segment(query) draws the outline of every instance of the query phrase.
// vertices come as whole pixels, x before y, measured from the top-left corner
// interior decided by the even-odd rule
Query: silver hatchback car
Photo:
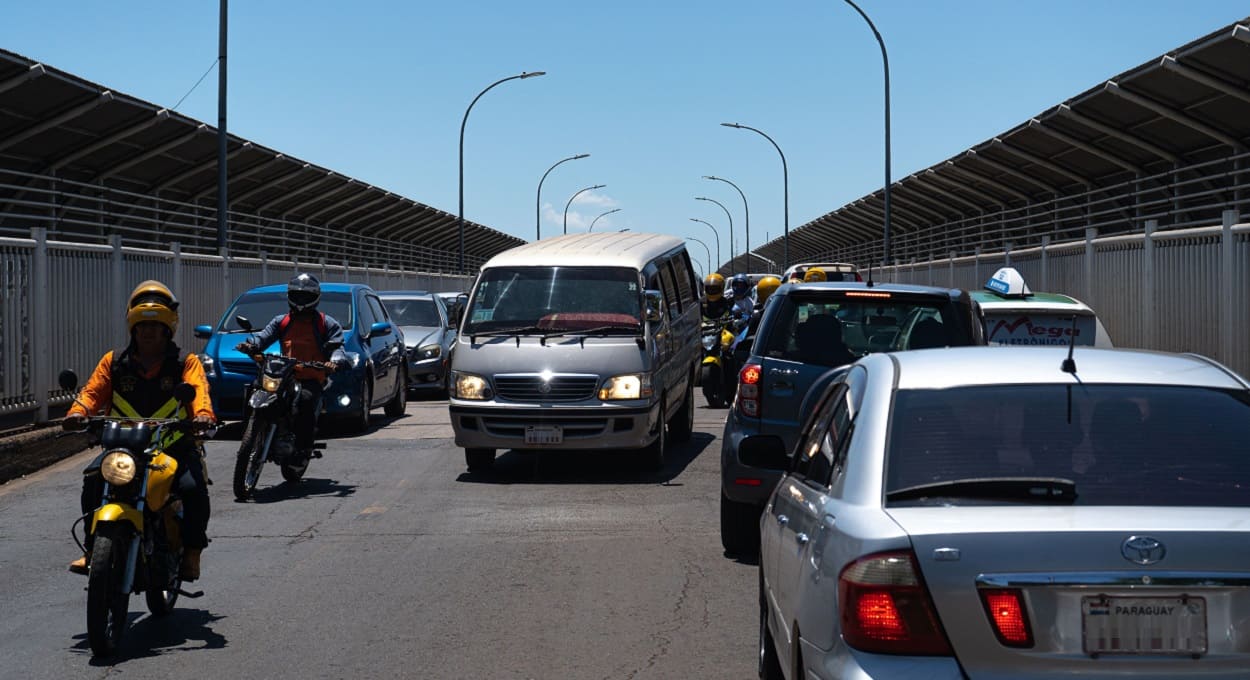
[[[1067,347],[946,348],[869,356],[846,368],[811,402],[813,406],[784,475],[761,517],[759,662],[761,678],[855,678],[1248,677],[1250,657],[1250,383],[1202,356],[1078,348],[1069,364]],[[754,446],[765,464],[786,465],[787,453],[778,438],[769,446]]]

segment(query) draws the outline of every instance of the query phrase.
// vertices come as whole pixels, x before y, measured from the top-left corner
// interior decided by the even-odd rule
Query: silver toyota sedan
[[[1202,356],[1078,347],[1069,361],[1067,347],[942,348],[871,356],[839,370],[826,388],[808,398],[809,413],[791,456],[776,437],[749,446],[760,464],[787,469],[761,516],[759,677],[763,678],[1016,678],[1091,677],[1246,678],[1250,664],[1250,382]]]

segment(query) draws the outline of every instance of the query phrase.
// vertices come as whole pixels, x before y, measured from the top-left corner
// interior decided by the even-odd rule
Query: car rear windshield
[[[1074,481],[1077,505],[1211,506],[1250,507],[1250,399],[1245,392],[1192,387],[1148,385],[1043,385],[982,386],[937,390],[899,390],[893,407],[885,472],[887,494],[927,484],[993,478],[1057,478]],[[986,503],[984,499],[936,496],[925,501],[947,504]]]
[[[481,273],[463,332],[471,334],[514,329],[562,330],[619,329],[623,333],[636,333],[641,326],[641,295],[638,272],[628,268],[608,267],[495,267]]]
[[[383,302],[393,322],[401,326],[439,327],[441,322],[434,300],[430,298],[416,299],[408,299],[386,298]]]
[[[256,330],[260,330],[276,316],[289,312],[286,292],[266,292],[268,293],[246,294],[237,302],[223,318],[218,332],[241,330],[236,321],[236,316],[245,316]],[[337,320],[345,331],[351,329],[353,325],[351,310],[351,294],[347,292],[323,292],[318,306],[318,310]]]
[[[763,356],[826,366],[842,365],[868,353],[972,344],[971,334],[956,305],[947,298],[911,296],[864,290],[851,291],[814,291],[785,296],[767,331],[768,337],[758,352]]]

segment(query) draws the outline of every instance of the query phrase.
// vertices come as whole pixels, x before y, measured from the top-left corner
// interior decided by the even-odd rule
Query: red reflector
[[[878,292],[856,291],[848,291],[844,293],[848,297],[879,298],[886,299],[891,298],[893,294],[886,292]]]
[[[1031,647],[1033,643],[1031,633],[1025,613],[1021,592],[1017,589],[1003,589],[1001,590],[981,590],[981,595],[985,608],[1000,641],[1005,645],[1015,647]]]
[[[762,485],[762,480],[753,478],[737,478],[734,483],[736,485],[758,487]]]
[[[862,633],[876,640],[904,640],[907,636],[907,632],[891,595],[887,592],[870,592],[862,594],[856,604],[856,616]]]

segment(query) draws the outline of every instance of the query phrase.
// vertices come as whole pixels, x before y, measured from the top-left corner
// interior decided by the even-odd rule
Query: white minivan
[[[490,470],[497,450],[639,449],[649,466],[662,468],[668,439],[687,440],[693,429],[693,383],[699,357],[700,304],[697,295],[698,282],[682,240],[673,236],[628,232],[565,235],[522,245],[493,257],[484,265],[471,293],[452,355],[449,384],[450,414],[457,446],[463,447],[470,472]]]

